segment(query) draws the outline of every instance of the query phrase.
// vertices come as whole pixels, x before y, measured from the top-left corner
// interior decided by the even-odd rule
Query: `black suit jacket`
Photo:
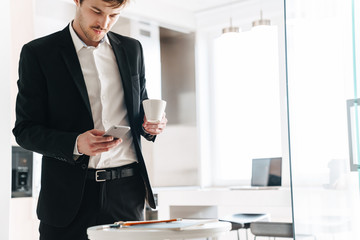
[[[16,107],[16,120],[13,132],[19,145],[26,149],[43,154],[41,181],[41,189],[38,201],[37,213],[40,220],[54,226],[65,226],[73,220],[79,208],[82,197],[88,166],[89,156],[84,155],[75,161],[73,157],[73,151],[77,135],[94,128],[89,100],[81,68],[69,30],[68,26],[63,30],[33,41],[23,46],[20,57],[19,68],[18,92]],[[144,62],[141,44],[136,40],[110,32],[108,36],[116,57],[123,84],[128,115],[141,174],[145,185],[147,201],[151,207],[155,207],[154,200],[143,157],[141,151],[140,134],[150,140],[150,136],[143,131],[142,126],[144,114],[141,103],[147,96],[145,85]]]

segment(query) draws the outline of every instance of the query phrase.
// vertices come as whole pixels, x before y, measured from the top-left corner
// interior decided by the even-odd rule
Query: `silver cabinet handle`
[[[359,158],[360,160],[360,137],[359,133],[360,123],[360,115],[359,117],[360,109],[356,108],[360,105],[360,98],[356,99],[351,99],[347,100],[347,110],[348,132],[348,138],[349,150],[350,170],[352,171],[356,171],[356,172],[360,169],[359,162],[360,164]]]

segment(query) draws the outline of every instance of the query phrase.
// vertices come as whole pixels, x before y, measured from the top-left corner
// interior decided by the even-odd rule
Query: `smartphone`
[[[131,129],[129,128],[131,127],[127,126],[114,125],[108,129],[103,136],[112,136],[117,139],[118,138],[123,138],[123,136]]]

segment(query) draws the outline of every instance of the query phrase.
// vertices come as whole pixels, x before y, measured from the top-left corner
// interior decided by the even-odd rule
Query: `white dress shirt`
[[[69,26],[72,39],[79,59],[89,98],[95,129],[106,131],[113,125],[119,125],[130,126],[127,114],[127,109],[125,104],[124,91],[120,74],[114,53],[106,34],[97,47],[88,46],[78,37],[71,24]],[[137,161],[137,159],[131,131],[129,131],[123,139],[123,142],[114,148],[96,156],[91,156],[89,162],[89,168],[99,169],[116,167],[132,163]],[[73,152],[77,154],[77,140]]]

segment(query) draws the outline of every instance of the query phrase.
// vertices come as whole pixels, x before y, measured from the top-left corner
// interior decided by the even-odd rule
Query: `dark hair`
[[[110,6],[114,8],[118,8],[119,7],[124,6],[129,2],[131,1],[129,0],[101,0],[108,3],[110,3]],[[80,0],[80,4],[83,4],[81,3],[85,0]]]

